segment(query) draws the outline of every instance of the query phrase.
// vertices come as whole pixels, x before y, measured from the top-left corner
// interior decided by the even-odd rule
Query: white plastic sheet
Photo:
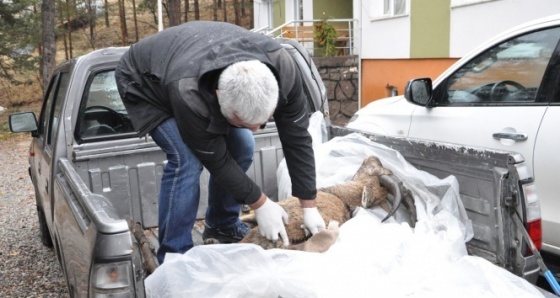
[[[440,179],[426,172],[418,170],[404,159],[400,153],[384,145],[376,143],[358,134],[351,134],[347,136],[334,138],[327,142],[321,142],[326,134],[323,119],[320,113],[315,113],[311,118],[309,130],[314,140],[314,147],[316,163],[317,187],[325,187],[341,183],[350,180],[367,157],[373,155],[379,158],[384,167],[389,168],[404,184],[412,193],[414,197],[418,216],[418,220],[430,220],[438,217],[437,223],[446,226],[450,218],[458,219],[465,242],[470,240],[473,236],[472,225],[467,216],[466,211],[459,196],[459,187],[456,178],[451,176],[444,179]],[[285,161],[281,162],[277,171],[279,200],[283,200],[291,195],[291,183]],[[406,214],[402,207],[391,220],[399,222],[406,222]],[[376,213],[380,218],[384,218],[386,214],[381,208],[375,208]]]
[[[418,221],[414,230],[398,216],[381,225],[380,219],[387,213],[379,208],[371,210],[358,209],[353,218],[342,225],[337,242],[326,252],[321,254],[277,249],[265,250],[253,244],[228,244],[197,246],[184,254],[167,254],[164,264],[145,280],[146,292],[149,297],[375,297],[543,297],[541,293],[525,280],[483,259],[467,255],[465,244],[472,236],[472,228],[459,197],[458,184],[453,176],[441,180],[427,173],[419,171],[406,162],[398,152],[355,134],[325,142],[317,141],[314,145],[316,158],[318,187],[333,185],[350,179],[366,157],[373,154],[379,157],[384,166],[392,170],[413,193],[418,213]],[[279,190],[287,197],[291,188],[285,165],[278,170]],[[311,124],[314,140],[323,138],[321,118],[315,117]]]
[[[480,258],[466,255],[462,237],[458,237],[458,225],[442,229],[436,228],[428,221],[420,221],[414,230],[406,224],[392,223],[381,224],[379,218],[360,208],[356,216],[341,226],[339,240],[324,254],[275,249],[264,250],[254,244],[229,244],[198,246],[182,255],[176,254],[168,255],[163,265],[147,278],[145,283],[148,297],[348,297],[542,297],[538,290],[521,278]]]

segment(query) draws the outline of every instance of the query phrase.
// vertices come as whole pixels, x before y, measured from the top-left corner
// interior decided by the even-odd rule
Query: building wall
[[[360,54],[362,59],[408,59],[410,54],[410,42],[411,30],[410,19],[407,15],[395,17],[379,17],[377,12],[378,8],[373,4],[384,2],[373,0],[354,0],[353,4],[354,14],[354,18],[358,19],[360,23],[358,27],[357,37],[359,37]]]
[[[272,8],[273,24],[273,28],[279,27],[280,26],[284,23],[286,22],[286,4],[284,0],[271,0]]]
[[[450,36],[449,32],[450,14],[450,0],[416,0],[410,2],[410,24],[411,28],[410,45],[410,58],[420,58],[449,57],[449,44]]]
[[[451,58],[436,58],[432,59],[362,59],[361,64],[361,89],[360,108],[375,100],[390,96],[390,87],[395,87],[398,95],[402,95],[406,84],[411,78],[429,77],[434,79],[458,59]]]
[[[331,18],[338,19],[349,18],[353,18],[352,2],[347,0],[315,0],[313,3],[313,19]]]
[[[253,6],[254,22],[253,27],[256,29],[267,28],[272,26],[272,20],[270,20],[269,15],[269,2],[262,0],[254,0],[253,2]]]
[[[272,29],[278,27],[283,24],[297,19],[298,13],[297,1],[301,2],[303,12],[300,18],[305,20],[320,19],[324,17],[333,18],[353,18],[352,1],[346,0],[258,0],[253,1],[254,24],[254,28],[268,28]]]
[[[359,108],[358,94],[359,87],[358,56],[340,56],[336,57],[314,57],[313,59],[327,90],[328,103],[329,107],[329,115],[332,124],[340,126],[344,126]]]

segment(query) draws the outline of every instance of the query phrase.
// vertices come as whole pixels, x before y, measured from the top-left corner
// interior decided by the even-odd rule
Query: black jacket
[[[224,137],[228,132],[229,124],[221,113],[215,92],[219,73],[226,67],[235,62],[256,59],[268,65],[278,79],[280,90],[278,106],[273,114],[292,182],[292,195],[302,199],[312,199],[316,197],[315,166],[311,138],[307,130],[309,122],[306,111],[307,102],[303,90],[301,74],[288,52],[272,38],[224,22],[194,21],[166,29],[131,46],[121,59],[116,71],[117,86],[135,128],[142,137],[171,116],[176,119],[183,140],[218,182],[241,203],[253,204],[260,196],[261,190],[243,171],[228,154]]]

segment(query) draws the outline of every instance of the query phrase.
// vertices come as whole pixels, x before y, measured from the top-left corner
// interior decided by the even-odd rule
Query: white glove
[[[258,224],[258,228],[261,236],[265,237],[273,242],[278,240],[279,233],[281,237],[285,246],[289,246],[289,239],[287,235],[286,230],[284,225],[288,223],[289,217],[285,210],[279,205],[267,198],[264,204],[254,211],[256,220]]]
[[[304,226],[311,234],[315,234],[321,230],[325,229],[325,224],[323,219],[316,207],[311,207],[313,208],[302,208],[303,212],[303,218]]]

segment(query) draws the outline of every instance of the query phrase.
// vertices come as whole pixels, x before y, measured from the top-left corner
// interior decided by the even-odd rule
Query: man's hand
[[[289,218],[287,213],[282,207],[266,197],[264,203],[254,210],[256,219],[258,224],[258,228],[261,235],[272,241],[277,241],[279,233],[285,247],[289,245],[289,239],[284,225],[288,223]]]
[[[304,226],[311,234],[315,234],[321,230],[325,229],[325,224],[323,219],[319,212],[318,213],[317,207],[312,207],[308,208],[302,207],[303,213],[303,218]]]

